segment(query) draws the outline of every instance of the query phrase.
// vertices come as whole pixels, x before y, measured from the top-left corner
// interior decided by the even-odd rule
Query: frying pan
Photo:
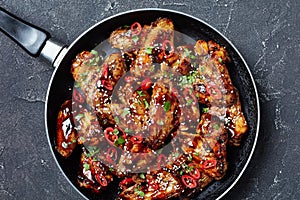
[[[256,87],[250,71],[245,61],[239,52],[231,42],[217,30],[205,22],[192,16],[177,11],[162,9],[144,9],[134,10],[118,14],[108,18],[94,25],[83,33],[69,46],[63,44],[50,37],[50,34],[43,30],[30,24],[0,8],[0,30],[20,45],[26,52],[35,57],[40,57],[50,62],[55,69],[50,82],[47,94],[45,110],[45,123],[47,136],[50,147],[58,166],[70,183],[84,198],[93,199],[108,199],[108,194],[102,194],[100,197],[83,188],[80,188],[77,183],[77,173],[79,169],[79,164],[81,149],[76,148],[72,155],[66,159],[61,157],[55,148],[56,122],[59,109],[64,101],[71,98],[74,81],[70,72],[70,68],[72,61],[78,53],[84,50],[90,50],[109,37],[110,33],[117,28],[127,24],[131,24],[137,21],[143,24],[148,24],[160,17],[166,17],[172,19],[176,31],[183,33],[196,40],[200,39],[209,40],[213,40],[226,48],[232,60],[228,67],[229,72],[233,83],[239,91],[243,111],[249,126],[249,130],[243,138],[242,142],[240,147],[228,147],[228,170],[225,176],[222,180],[213,182],[202,191],[195,199],[220,199],[235,185],[245,170],[253,154],[258,136],[260,116],[258,96]],[[117,191],[110,191],[110,196],[113,192],[115,195]]]

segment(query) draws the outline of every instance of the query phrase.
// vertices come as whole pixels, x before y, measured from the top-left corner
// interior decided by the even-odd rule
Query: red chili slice
[[[131,138],[131,142],[134,144],[139,144],[143,142],[143,137],[138,135],[136,136],[132,136]]]
[[[222,98],[222,94],[220,90],[217,86],[213,85],[209,85],[211,86],[206,86],[206,90],[209,94],[213,98],[218,100]]]
[[[210,159],[212,160],[205,160],[203,164],[202,165],[204,169],[207,169],[212,168],[216,166],[217,162],[215,159]]]
[[[113,132],[114,130],[115,129],[111,127],[107,127],[104,131],[104,133],[109,132]]]
[[[102,77],[105,79],[109,78],[108,77],[108,66],[106,63],[103,68],[103,72]]]
[[[73,92],[73,99],[77,102],[81,104],[83,104],[85,100],[83,95],[76,89],[74,89]]]
[[[114,147],[110,147],[107,151],[106,157],[108,161],[112,164],[115,164],[117,160],[118,156],[118,152],[117,151]]]
[[[148,77],[144,79],[141,83],[141,89],[143,90],[147,90],[152,86],[152,82],[150,78],[149,79]]]
[[[131,25],[130,29],[131,27],[131,31],[132,35],[139,35],[141,33],[142,29],[142,27],[140,23],[136,22],[135,22]]]
[[[182,181],[186,187],[190,188],[194,188],[198,185],[197,184],[194,178],[193,178],[189,175],[183,175],[181,178]]]
[[[132,178],[126,178],[119,183],[119,184],[121,187],[125,186],[129,186],[133,184],[134,184],[134,182]]]
[[[108,184],[107,180],[103,174],[96,174],[95,177],[97,181],[101,186],[106,187]]]
[[[171,91],[173,96],[176,98],[178,97],[178,91],[175,87],[171,87]]]
[[[147,182],[148,186],[148,190],[153,191],[160,189],[159,188],[158,182],[157,184],[154,179],[148,179]]]
[[[198,169],[193,165],[188,165],[191,167],[193,167],[192,171],[189,172],[189,174],[192,178],[197,179],[198,179],[202,176],[201,175]]]
[[[108,80],[101,80],[101,83],[106,89],[111,91],[112,89],[113,91],[113,87],[110,81]]]
[[[107,140],[110,144],[114,145],[114,142],[118,139],[118,135],[113,134],[114,129],[111,127],[109,127],[104,130],[104,135]]]
[[[171,57],[174,53],[174,46],[173,42],[172,42],[169,40],[164,40],[162,44],[162,50],[165,57],[166,58],[167,58]]]

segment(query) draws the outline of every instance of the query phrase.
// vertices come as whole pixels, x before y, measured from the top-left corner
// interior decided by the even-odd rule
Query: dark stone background
[[[153,1],[97,0],[78,1],[62,0],[37,1],[31,0],[0,0],[0,6],[30,22],[50,32],[53,36],[62,41],[69,44],[86,29],[95,23],[112,15],[132,9],[150,7],[173,9],[191,14],[209,23],[219,30],[233,42],[243,55],[250,67],[258,88],[261,106],[261,127],[257,147],[250,165],[236,186],[226,195],[223,199],[300,199],[300,130],[299,126],[300,102],[300,75],[299,71],[300,55],[300,0],[257,0],[251,1],[225,0],[203,1],[157,0]],[[0,186],[0,199],[78,199],[82,198],[68,183],[57,167],[50,151],[45,133],[44,122],[44,105],[48,83],[53,70],[50,65],[46,64],[38,59],[33,59],[4,35],[0,33]]]

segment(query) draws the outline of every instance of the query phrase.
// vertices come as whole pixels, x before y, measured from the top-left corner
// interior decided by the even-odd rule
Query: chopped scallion
[[[114,170],[115,169],[111,167],[110,166],[109,171],[113,172]]]
[[[164,107],[163,105],[164,108],[165,113],[166,112],[170,110],[171,106],[171,103],[169,101],[165,101],[167,102],[164,102]]]
[[[121,135],[114,143],[115,146],[122,144],[126,143],[125,142],[125,140]]]
[[[144,96],[146,95],[142,92],[144,91],[137,91],[138,95],[140,96]]]
[[[192,157],[189,153],[188,158],[189,159],[187,160],[192,161]]]
[[[145,179],[146,178],[144,174],[142,172],[139,176],[141,177],[139,178]]]
[[[148,109],[149,108],[149,104],[146,99],[144,99],[145,109]]]
[[[94,55],[98,56],[98,52],[95,50],[91,50],[91,52],[90,53]]]
[[[120,121],[118,116],[116,116],[114,117],[116,124],[119,124]]]
[[[220,58],[218,59],[221,64],[223,63],[223,62],[222,58]]]
[[[158,125],[162,125],[160,126],[164,125],[164,121],[163,120],[159,120],[157,121]]]
[[[132,37],[132,39],[136,44],[137,42],[139,39],[140,38],[136,35]]]
[[[133,130],[129,129],[130,128],[125,128],[124,132],[127,133],[133,133]]]
[[[85,115],[81,113],[77,115],[76,114],[75,118],[77,121],[81,120],[84,116]]]
[[[146,47],[145,52],[148,54],[152,54],[153,47],[149,46],[151,47]]]
[[[123,119],[126,115],[130,114],[130,109],[128,108],[124,108],[122,115]]]
[[[81,84],[81,82],[75,82],[74,86],[77,88],[79,88]]]
[[[187,101],[187,105],[191,105],[193,103],[193,99],[188,99]]]
[[[83,166],[85,170],[90,170],[90,165],[88,163],[84,163]]]
[[[209,108],[203,108],[203,112],[206,113],[208,113],[209,112]]]
[[[145,195],[144,192],[140,190],[137,188],[135,188],[134,191],[135,193],[142,197],[146,196]]]
[[[116,127],[113,132],[113,134],[118,135],[119,133],[119,131]]]
[[[218,124],[214,124],[213,127],[214,129],[218,130],[219,129],[219,125]]]

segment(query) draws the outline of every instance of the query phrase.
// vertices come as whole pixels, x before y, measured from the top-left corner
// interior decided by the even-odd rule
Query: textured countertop
[[[250,68],[258,88],[261,106],[261,126],[257,146],[252,159],[246,171],[232,190],[223,199],[290,199],[300,199],[300,130],[299,126],[300,112],[300,66],[300,1],[296,0],[259,0],[249,1],[227,0],[202,1],[158,0],[153,1],[95,0],[80,1],[54,0],[49,1],[13,0],[1,0],[0,6],[28,21],[50,32],[52,36],[64,42],[69,44],[86,29],[95,23],[112,15],[132,9],[149,7],[173,9],[187,13],[204,20],[219,30],[236,45],[244,57]],[[50,65],[29,56],[20,48],[0,32],[0,185],[0,199],[83,199],[80,195],[72,188],[56,166],[48,145],[44,124],[44,110],[47,87],[53,70]]]

